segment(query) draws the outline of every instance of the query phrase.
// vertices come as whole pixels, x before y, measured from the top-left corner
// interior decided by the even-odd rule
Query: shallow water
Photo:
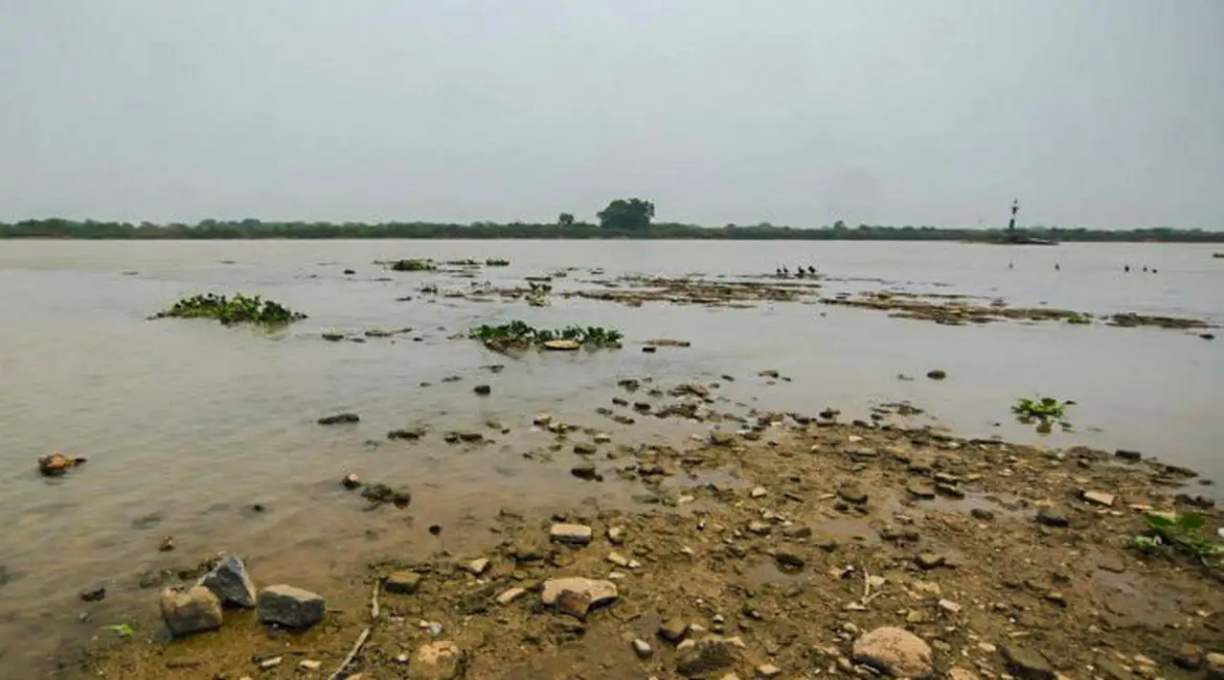
[[[859,417],[873,404],[908,399],[960,434],[1134,449],[1219,477],[1224,476],[1224,422],[1217,416],[1224,392],[1224,344],[1176,330],[1010,323],[955,327],[889,317],[881,312],[800,303],[765,303],[746,309],[557,300],[550,308],[417,295],[421,283],[438,282],[444,290],[468,288],[471,281],[446,274],[386,273],[371,261],[406,257],[510,259],[513,266],[480,272],[503,284],[570,266],[578,267],[558,288],[626,273],[748,275],[811,262],[832,278],[824,292],[883,288],[964,293],[1095,313],[1120,312],[1197,316],[1224,324],[1224,261],[1211,259],[1212,246],[1079,244],[1050,248],[924,243],[682,242],[9,242],[0,242],[0,526],[0,618],[0,666],[22,672],[42,665],[61,640],[75,641],[135,612],[147,614],[155,593],[135,588],[138,570],[191,562],[221,549],[248,555],[258,579],[284,578],[320,590],[370,551],[465,550],[489,542],[480,521],[503,505],[523,509],[625,503],[625,486],[580,482],[567,474],[572,457],[562,451],[550,465],[522,457],[552,440],[529,427],[532,414],[543,411],[614,433],[623,429],[596,413],[622,377],[653,375],[664,383],[732,374],[719,393],[747,405],[814,413],[829,405]],[[629,339],[624,351],[505,358],[452,335],[479,324],[516,318],[551,327],[575,322],[621,328]],[[311,315],[290,330],[272,335],[203,321],[145,320],[178,297],[206,290],[257,292]],[[1038,393],[1078,401],[1069,413],[1077,431],[1043,438],[1009,417],[1013,398]],[[411,509],[368,511],[336,483],[347,472],[412,488]],[[479,428],[498,420],[513,430],[492,445],[454,448],[441,442],[441,431]],[[63,479],[45,480],[36,475],[35,458],[55,449],[91,460]],[[412,333],[362,343],[322,341],[322,330],[414,329]],[[385,442],[388,429],[426,424],[433,434],[415,446]],[[635,343],[658,336],[691,340],[693,347],[642,354]],[[314,419],[342,410],[361,413],[359,425],[322,429]],[[662,441],[684,436],[685,428],[653,423],[628,429]],[[106,581],[110,594],[101,607],[75,601],[78,589]],[[773,367],[792,380],[770,384],[757,373]],[[163,535],[175,536],[176,552],[156,552]],[[938,366],[950,376],[936,383],[921,376]],[[489,398],[471,393],[479,382],[493,386]],[[437,539],[423,529],[436,521],[446,528]],[[75,620],[82,611],[95,612],[91,625]],[[480,367],[505,363],[499,374]]]

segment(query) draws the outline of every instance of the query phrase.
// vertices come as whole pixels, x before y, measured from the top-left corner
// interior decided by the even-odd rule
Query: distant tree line
[[[599,224],[577,221],[572,213],[561,213],[555,223],[508,223],[476,222],[468,224],[412,222],[356,223],[262,221],[254,218],[237,221],[205,220],[193,225],[68,220],[55,218],[0,223],[0,238],[175,240],[245,239],[683,239],[706,240],[853,240],[993,242],[1003,240],[1005,230],[920,226],[845,225],[841,220],[831,226],[815,228],[795,228],[764,223],[751,226],[729,225],[719,228],[673,223],[653,223],[655,204],[637,198],[615,200],[597,215]],[[1105,230],[1035,226],[1016,231],[1031,237],[1067,242],[1185,242],[1224,243],[1224,232],[1157,227],[1126,230]]]

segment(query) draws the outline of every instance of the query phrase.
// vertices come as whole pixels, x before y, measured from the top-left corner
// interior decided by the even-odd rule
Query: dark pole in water
[[[1016,200],[1015,198],[1011,207],[1011,216],[1008,228],[1009,232],[1014,232],[1015,228],[1016,216],[1019,210],[1018,197]]]

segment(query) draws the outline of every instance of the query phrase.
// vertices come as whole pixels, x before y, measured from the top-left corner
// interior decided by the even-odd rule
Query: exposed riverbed
[[[264,581],[282,578],[333,591],[374,553],[488,549],[487,521],[503,507],[544,514],[569,508],[634,509],[632,480],[585,483],[571,476],[572,456],[549,451],[551,434],[531,426],[532,416],[543,411],[625,441],[676,445],[702,426],[644,417],[628,427],[599,414],[620,378],[652,376],[662,384],[693,380],[717,381],[728,404],[811,414],[832,405],[847,419],[868,417],[872,405],[907,400],[926,411],[908,423],[940,422],[959,434],[1046,444],[1136,449],[1212,477],[1224,477],[1224,426],[1216,415],[1224,392],[1224,345],[1183,330],[1008,321],[979,326],[948,326],[818,303],[821,296],[887,289],[975,295],[1029,308],[1044,305],[1100,315],[1131,312],[1224,322],[1224,270],[1205,247],[1072,244],[1055,248],[1009,248],[952,244],[475,242],[5,243],[0,251],[0,431],[5,435],[0,457],[0,603],[0,662],[5,668],[42,669],[63,642],[72,648],[107,623],[142,617],[156,592],[139,588],[141,573],[197,562],[222,549],[246,555]],[[811,263],[825,276],[812,299],[750,301],[746,308],[646,301],[639,307],[557,294],[547,307],[471,294],[480,282],[507,287],[573,266],[554,287],[595,287],[627,275],[756,276]],[[597,325],[621,329],[627,336],[623,350],[506,358],[456,334],[516,317],[542,326]],[[203,291],[261,293],[311,317],[273,335],[201,321],[145,320],[179,297]],[[1068,413],[1075,430],[1042,437],[1008,413],[1014,398],[1039,394],[1077,401]],[[348,472],[411,488],[414,502],[406,512],[370,511],[337,483]],[[452,272],[388,273],[372,261],[403,257],[509,259],[510,267],[474,268],[471,279]],[[56,450],[91,460],[61,479],[39,478],[34,459]],[[495,444],[455,447],[442,439],[451,429],[488,432]],[[420,426],[433,433],[418,444],[386,441],[388,430]],[[322,428],[314,420],[343,410],[361,414],[360,424]],[[693,343],[643,354],[641,342],[661,336]],[[77,592],[100,582],[109,588],[102,604],[81,603]],[[390,337],[366,337],[366,330],[405,330]],[[326,342],[325,331],[365,340]],[[163,537],[174,536],[175,551],[158,552]],[[934,367],[948,372],[940,382],[924,377]],[[445,527],[440,537],[423,531],[431,523]],[[491,385],[488,397],[472,393],[476,384]]]

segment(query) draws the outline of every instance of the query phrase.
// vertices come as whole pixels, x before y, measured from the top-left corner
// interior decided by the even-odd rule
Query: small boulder
[[[670,642],[677,643],[683,640],[690,627],[688,623],[678,618],[673,618],[660,625],[658,631],[659,636]]]
[[[211,591],[220,600],[223,605],[250,609],[256,605],[256,590],[242,559],[235,556],[228,556],[216,567],[200,579],[199,584]]]
[[[325,612],[325,602],[323,597],[315,593],[287,585],[273,585],[259,591],[257,602],[257,616],[262,623],[274,623],[288,628],[299,629],[308,628],[322,619]]]
[[[437,641],[421,645],[412,656],[409,662],[408,676],[414,679],[427,680],[453,680],[462,676],[465,667],[466,657],[457,645],[450,641]]]
[[[931,676],[934,672],[929,645],[919,637],[903,629],[894,627],[882,627],[873,630],[860,637],[853,645],[854,660],[867,665],[893,677],[920,680]]]
[[[580,577],[566,577],[544,581],[540,602],[546,606],[563,608],[566,612],[583,619],[588,610],[616,601],[618,594],[616,585],[610,581],[589,579]]]
[[[159,604],[162,617],[173,636],[178,637],[219,628],[222,624],[222,610],[220,600],[207,588],[198,585],[185,590],[170,588],[165,589],[160,593]]]
[[[106,598],[106,589],[104,585],[98,584],[82,590],[79,594],[80,599],[85,602],[99,602]]]
[[[491,394],[491,386],[486,384],[482,384],[474,387],[474,393],[480,396],[486,396]]]

